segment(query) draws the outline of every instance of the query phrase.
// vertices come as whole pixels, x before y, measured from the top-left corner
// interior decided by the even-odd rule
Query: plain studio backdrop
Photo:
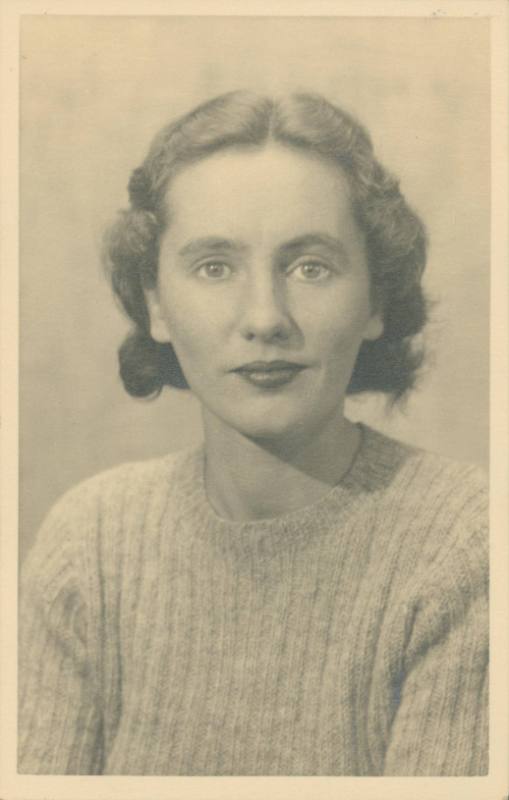
[[[155,132],[166,122],[212,96],[241,87],[271,94],[301,89],[315,91],[354,113],[370,130],[379,159],[400,178],[403,193],[425,221],[431,242],[425,285],[434,305],[426,337],[429,356],[419,387],[402,408],[388,412],[380,398],[366,396],[348,403],[349,414],[392,435],[449,456],[488,466],[489,214],[489,21],[481,19],[202,17],[31,17],[23,19],[21,45],[21,371],[20,404],[21,482],[20,486],[21,554],[25,552],[46,512],[61,493],[83,478],[123,461],[150,458],[201,440],[199,408],[188,392],[167,389],[155,402],[137,401],[126,395],[119,379],[116,350],[129,327],[113,301],[100,264],[101,235],[119,208],[127,205],[126,186],[131,170],[140,163]]]

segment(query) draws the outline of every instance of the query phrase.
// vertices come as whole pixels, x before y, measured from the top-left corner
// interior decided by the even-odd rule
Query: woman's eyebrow
[[[300,252],[313,248],[320,247],[327,250],[335,257],[345,262],[349,260],[347,249],[341,240],[329,234],[321,232],[311,232],[294,238],[281,245],[278,249],[278,257],[285,258],[294,256]],[[189,258],[199,256],[205,251],[211,253],[216,253],[228,251],[243,254],[249,249],[247,244],[239,240],[213,236],[206,236],[191,240],[181,247],[178,252],[179,257]]]
[[[204,251],[215,253],[215,252],[234,251],[238,253],[247,251],[247,245],[238,240],[235,240],[212,236],[207,237],[202,237],[192,240],[187,243],[178,251],[178,255],[184,257],[192,257],[200,254]]]
[[[291,255],[315,247],[325,248],[335,256],[344,261],[348,261],[349,259],[347,250],[343,242],[339,239],[329,234],[318,232],[311,232],[295,238],[283,244],[279,249],[280,254],[284,256]]]

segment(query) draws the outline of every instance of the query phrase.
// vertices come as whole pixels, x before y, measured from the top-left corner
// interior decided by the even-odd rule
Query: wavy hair
[[[384,332],[377,340],[362,343],[347,390],[350,395],[370,391],[387,393],[394,402],[414,386],[424,355],[413,339],[422,329],[427,319],[427,305],[421,286],[421,278],[425,266],[427,243],[424,225],[400,192],[399,183],[376,159],[369,134],[353,116],[316,94],[298,93],[278,100],[243,91],[235,91],[212,99],[162,129],[155,138],[143,163],[133,171],[128,186],[130,206],[122,211],[105,235],[104,260],[114,292],[134,327],[119,348],[120,375],[127,392],[136,397],[157,396],[165,385],[188,389],[186,380],[171,344],[157,342],[150,336],[150,322],[144,291],[156,286],[160,239],[168,224],[164,199],[172,177],[185,166],[226,148],[259,147],[273,141],[317,156],[341,167],[349,182],[353,213],[365,237],[373,305],[382,313]]]

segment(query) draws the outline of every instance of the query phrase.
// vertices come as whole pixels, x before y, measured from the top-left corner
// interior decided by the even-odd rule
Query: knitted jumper
[[[208,503],[203,480],[202,448],[146,462],[123,465],[93,478],[67,493],[50,513],[27,560],[23,575],[20,652],[19,772],[44,774],[207,775],[476,775],[487,774],[487,520],[485,487],[476,469],[401,444],[364,427],[362,446],[348,475],[316,503],[273,519],[239,522],[220,519]]]

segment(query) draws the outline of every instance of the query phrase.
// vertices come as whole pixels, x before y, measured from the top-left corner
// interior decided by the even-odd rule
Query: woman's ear
[[[382,316],[380,312],[374,312],[368,321],[363,334],[363,339],[373,341],[381,337],[384,330],[384,326]]]
[[[156,289],[149,289],[145,291],[145,298],[150,321],[150,332],[153,339],[160,343],[170,343],[171,339],[166,318],[160,303]]]

